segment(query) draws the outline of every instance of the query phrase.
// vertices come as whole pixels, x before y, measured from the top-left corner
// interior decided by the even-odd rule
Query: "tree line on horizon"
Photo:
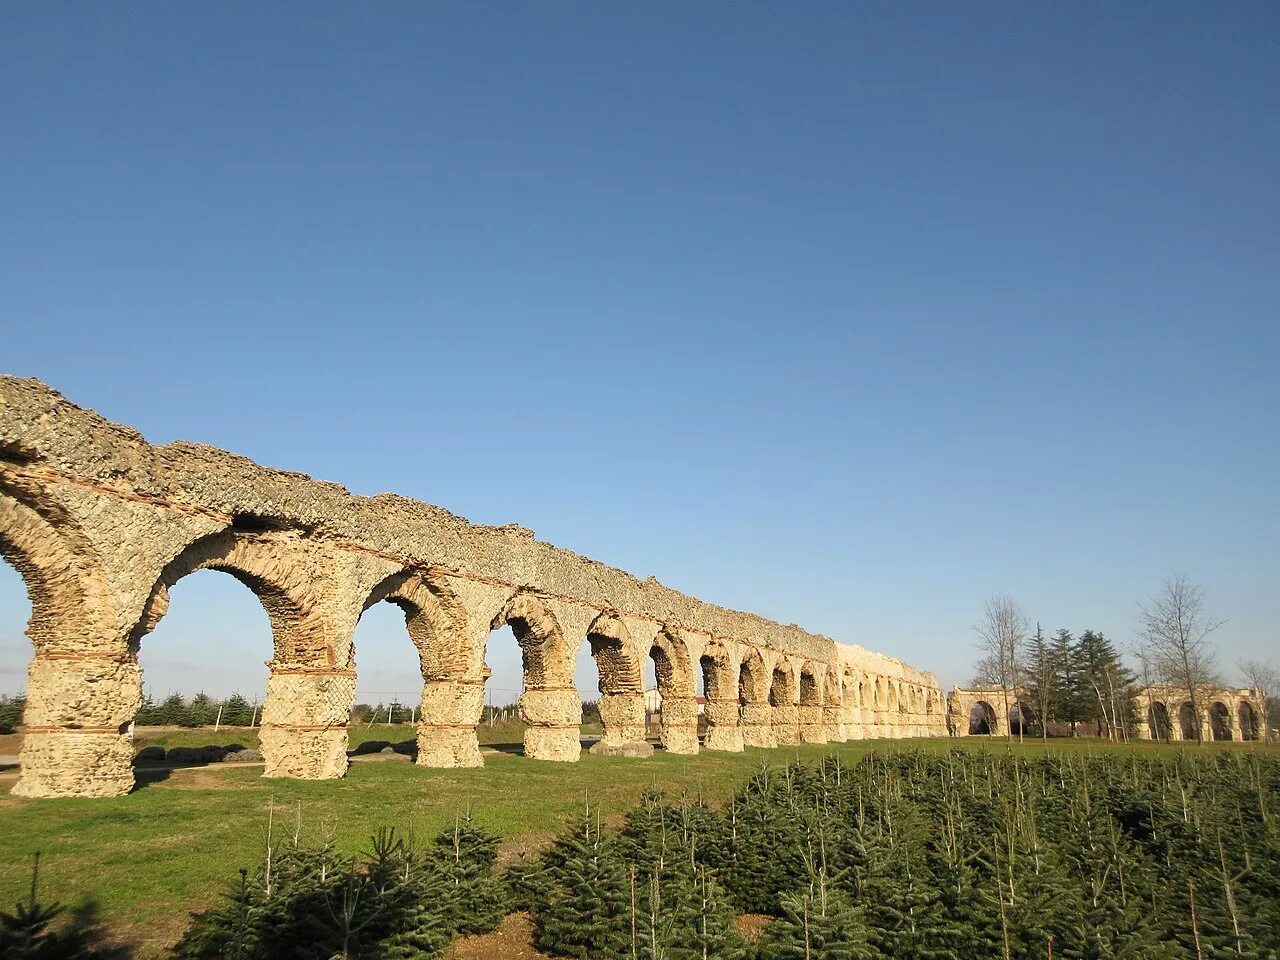
[[[1139,717],[1135,697],[1141,689],[1154,685],[1172,687],[1192,706],[1194,739],[1201,741],[1209,734],[1200,725],[1206,691],[1226,688],[1216,649],[1208,637],[1225,622],[1212,616],[1206,608],[1203,589],[1182,575],[1167,577],[1158,593],[1141,607],[1134,645],[1125,654],[1101,632],[1088,628],[1077,637],[1064,627],[1048,638],[1039,623],[1031,634],[1027,617],[1014,597],[994,594],[986,603],[982,620],[975,626],[980,654],[972,681],[975,685],[1000,687],[1003,692],[1004,717],[1017,716],[1020,736],[1029,728],[1046,738],[1051,724],[1067,726],[1072,737],[1090,725],[1096,734],[1114,740],[1130,740]],[[1280,717],[1280,670],[1270,661],[1248,660],[1237,664],[1245,686],[1253,690],[1261,708],[1262,737],[1267,740]],[[1008,736],[1013,736],[1013,724],[1007,724]]]

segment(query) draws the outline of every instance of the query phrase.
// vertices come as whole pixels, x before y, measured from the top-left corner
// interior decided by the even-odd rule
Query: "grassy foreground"
[[[416,767],[403,758],[373,757],[354,763],[344,780],[319,782],[263,779],[260,767],[222,764],[152,773],[134,794],[118,799],[23,800],[0,796],[0,904],[8,908],[27,892],[33,855],[41,853],[41,888],[46,899],[95,902],[110,929],[138,946],[139,957],[161,956],[186,927],[189,913],[211,902],[240,868],[257,862],[264,849],[269,825],[277,836],[299,830],[305,838],[331,837],[343,852],[358,852],[378,826],[393,825],[429,838],[451,822],[459,811],[470,809],[477,823],[505,837],[511,857],[537,848],[587,801],[609,815],[627,810],[647,787],[699,795],[713,804],[728,798],[759,766],[837,754],[851,761],[872,749],[911,747],[1037,752],[1045,748],[1036,741],[1010,747],[1002,740],[973,739],[965,741],[867,741],[731,754],[709,753],[687,758],[658,752],[646,760],[584,756],[577,765],[532,761],[503,749],[487,749],[482,769],[436,770]],[[1253,744],[1115,746],[1095,741],[1049,741],[1048,749],[1057,751],[1241,749],[1278,751]],[[241,730],[217,735],[199,730],[140,734],[139,746],[249,742]],[[363,739],[406,740],[413,728],[374,727],[366,734],[353,728],[353,743]]]

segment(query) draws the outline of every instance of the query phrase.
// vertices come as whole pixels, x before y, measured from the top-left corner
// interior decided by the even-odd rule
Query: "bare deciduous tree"
[[[1143,664],[1150,664],[1158,679],[1186,692],[1192,708],[1196,740],[1202,743],[1201,701],[1204,688],[1220,685],[1215,651],[1207,637],[1225,621],[1212,618],[1205,609],[1203,589],[1192,583],[1184,574],[1165,578],[1161,591],[1147,604],[1140,606],[1139,633]]]
[[[986,601],[983,620],[974,626],[984,657],[980,662],[1002,690],[1003,704],[1003,721],[1008,738],[1012,738],[1009,697],[1011,691],[1015,691],[1024,676],[1023,659],[1023,648],[1029,627],[1028,620],[1016,600],[1006,595],[993,595]]]
[[[1245,679],[1247,686],[1255,691],[1261,710],[1262,738],[1263,742],[1269,742],[1272,725],[1271,713],[1280,701],[1280,670],[1270,661],[1261,661],[1251,660],[1238,663],[1238,669]]]
[[[976,687],[984,687],[998,685],[999,670],[995,660],[990,655],[983,655],[975,664],[971,684]]]

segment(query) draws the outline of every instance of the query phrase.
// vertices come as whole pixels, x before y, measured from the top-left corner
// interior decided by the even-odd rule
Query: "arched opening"
[[[659,715],[659,735],[663,747],[671,753],[692,754],[698,751],[698,724],[699,718],[695,679],[688,652],[683,641],[675,630],[663,627],[652,641],[646,661],[653,674]],[[650,696],[646,686],[646,699]]]
[[[782,662],[775,667],[770,681],[769,698],[775,742],[780,746],[800,743],[799,714],[799,697],[798,682],[795,671],[789,664]]]
[[[505,623],[489,633],[486,643],[484,700],[481,723],[478,733],[480,742],[503,752],[522,753],[525,727],[520,710],[520,699],[525,690],[525,661],[524,652],[512,627]]]
[[[347,769],[348,726],[356,689],[350,649],[337,650],[331,645],[332,635],[318,611],[322,608],[311,591],[317,580],[308,559],[311,555],[290,533],[282,531],[251,532],[228,530],[193,542],[163,569],[129,638],[130,650],[140,651],[143,639],[161,623],[170,607],[170,593],[181,581],[200,571],[211,570],[229,574],[256,595],[269,621],[272,654],[259,726],[259,739],[266,775],[321,780],[341,776]]]
[[[996,714],[992,706],[985,701],[976,701],[971,708],[969,716],[969,735],[994,735],[996,726]]]
[[[822,697],[813,665],[807,662],[802,665],[799,678],[797,716],[801,742],[827,742],[822,727]]]
[[[1260,727],[1258,714],[1247,700],[1241,700],[1238,709],[1238,717],[1242,739],[1246,741],[1256,741],[1260,739]]]
[[[387,732],[399,751],[415,756],[418,764],[446,768],[482,765],[476,733],[482,709],[482,663],[468,640],[466,615],[450,588],[412,571],[402,571],[386,578],[371,591],[356,629],[352,666],[358,661],[365,665],[360,675],[375,675],[372,686],[392,687],[380,692],[373,719],[387,723]],[[385,665],[379,675],[378,654]],[[396,663],[396,672],[388,674]]]
[[[1033,708],[1024,701],[1019,700],[1010,705],[1009,712],[1009,728],[1012,735],[1021,737],[1039,735],[1039,725],[1037,716]]]
[[[644,675],[629,632],[620,617],[609,610],[600,614],[589,627],[586,638],[598,674],[599,710],[602,729],[600,742],[591,749],[599,754],[621,750],[631,754],[639,753],[638,745],[645,743],[644,716]]]
[[[739,725],[741,672],[742,666],[733,664],[723,646],[717,643],[707,644],[699,660],[702,688],[705,702],[700,719],[700,731],[705,733],[703,742],[707,749],[741,752],[744,745]]]
[[[771,747],[777,744],[772,724],[773,712],[770,694],[770,678],[762,657],[756,649],[749,649],[738,670],[740,726],[745,746]]]
[[[20,740],[18,733],[25,704],[27,669],[33,653],[33,647],[26,634],[31,615],[31,603],[25,582],[19,572],[4,559],[0,558],[0,738],[0,753],[15,755],[19,752]]]
[[[519,697],[520,716],[525,728],[523,736],[524,754],[530,758],[572,762],[581,758],[580,727],[583,717],[582,701],[574,684],[566,642],[556,618],[540,599],[530,593],[520,592],[511,597],[490,623],[491,631],[499,632],[509,625],[521,652],[522,692]]]
[[[142,677],[143,701],[135,720],[135,748],[141,750],[165,740],[166,727],[202,728],[210,747],[236,742],[256,748],[267,694],[268,670],[264,661],[274,659],[275,642],[269,617],[252,587],[224,571],[202,569],[182,577],[165,591],[159,620],[145,638],[138,636],[135,647]]]
[[[416,727],[424,683],[421,654],[407,634],[407,624],[415,613],[402,602],[388,598],[370,604],[361,615],[352,636],[357,673],[356,703],[352,711],[351,747],[359,752],[364,742],[383,741],[395,744],[413,740],[412,751],[416,752]]]
[[[1193,740],[1198,738],[1199,723],[1193,705],[1189,700],[1181,704],[1178,711],[1178,716],[1181,739],[1186,740]]]
[[[822,719],[824,736],[829,741],[843,741],[847,736],[843,721],[843,692],[840,675],[835,668],[829,668],[825,675],[823,691]]]
[[[659,681],[658,664],[651,652],[641,660],[641,667],[643,675],[644,717],[645,738],[648,739],[660,736],[663,717],[664,692]]]
[[[1232,739],[1230,712],[1226,706],[1221,701],[1214,701],[1209,707],[1209,716],[1212,738],[1216,741],[1227,741]]]
[[[1149,704],[1147,720],[1152,739],[1163,741],[1171,741],[1173,733],[1172,722],[1168,709],[1163,702],[1154,701]]]

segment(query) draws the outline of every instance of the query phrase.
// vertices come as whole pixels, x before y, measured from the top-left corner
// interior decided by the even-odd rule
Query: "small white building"
[[[650,687],[644,691],[644,708],[647,713],[661,713],[662,697],[659,691],[656,687]],[[706,701],[704,696],[698,695],[696,698],[698,715],[704,714]]]

